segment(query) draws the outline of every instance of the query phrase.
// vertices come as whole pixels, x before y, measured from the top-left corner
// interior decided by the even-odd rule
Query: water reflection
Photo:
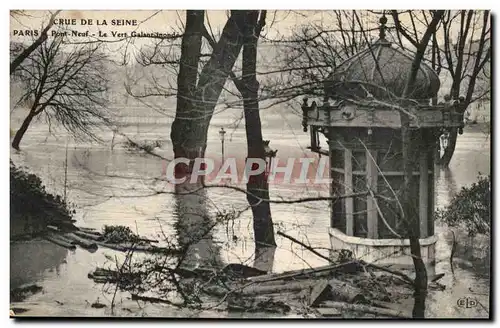
[[[58,275],[61,264],[66,263],[66,259],[68,252],[66,249],[43,240],[31,240],[33,241],[15,242],[10,244],[10,284],[12,289],[28,283],[33,283],[42,277],[45,272],[55,270]]]
[[[220,246],[214,242],[213,231],[216,225],[215,220],[211,218],[207,203],[207,191],[196,184],[184,183],[186,184],[176,185],[174,212],[175,222],[174,224],[178,245],[186,249],[186,255],[183,260],[184,265],[189,266],[193,266],[218,267],[222,266],[222,260],[220,254]]]
[[[272,272],[273,270],[275,255],[276,251],[276,247],[268,247],[256,246],[255,253],[254,264],[253,266],[258,269],[267,272]]]

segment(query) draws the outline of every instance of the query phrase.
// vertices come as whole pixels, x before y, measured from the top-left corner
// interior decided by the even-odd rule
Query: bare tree
[[[416,273],[414,285],[415,289],[415,302],[413,310],[413,318],[421,318],[425,317],[425,304],[428,280],[426,267],[422,259],[421,250],[419,239],[420,234],[418,214],[412,206],[411,194],[410,191],[412,178],[413,166],[411,162],[411,143],[410,118],[405,112],[401,111],[401,121],[402,151],[404,178],[402,193],[403,212],[402,217],[407,222],[411,253]],[[422,38],[417,44],[417,51],[413,60],[411,70],[403,92],[403,98],[411,98],[411,91],[415,82],[428,44],[440,20],[444,16],[444,11],[440,10],[435,12],[431,21]]]
[[[487,66],[491,58],[491,28],[490,11],[466,10],[446,11],[438,24],[436,31],[432,34],[431,47],[427,49],[423,60],[431,62],[432,66],[438,73],[444,70],[451,79],[451,84],[447,95],[451,100],[460,102],[460,113],[464,114],[471,104],[488,96],[490,91],[489,78],[489,70]],[[407,40],[412,46],[416,48],[422,35],[416,25],[418,21],[425,27],[429,26],[431,11],[423,11],[419,13],[415,11],[406,11],[406,16],[410,18],[411,26],[406,26],[401,23],[400,17],[401,13],[393,9],[392,14],[395,24],[395,29],[400,45],[404,45],[402,40]],[[443,154],[439,161],[440,165],[447,167],[451,160],[456,146],[457,136],[460,131],[457,127],[450,130],[449,139]]]
[[[186,14],[185,32],[182,38],[181,50],[177,80],[177,96],[176,117],[172,125],[171,136],[174,148],[174,157],[187,157],[191,159],[195,158],[198,154],[198,140],[194,136],[189,139],[183,140],[184,133],[195,134],[196,126],[193,125],[198,123],[195,116],[198,114],[195,108],[196,104],[195,102],[198,73],[198,67],[201,53],[202,37],[202,30],[204,22],[204,10],[193,11],[189,10]]]
[[[484,78],[484,69],[486,64],[490,62],[491,54],[491,49],[490,44],[491,34],[490,11],[463,10],[455,15],[449,11],[442,17],[442,31],[444,39],[444,47],[443,51],[446,62],[446,67],[452,79],[452,84],[450,92],[451,99],[460,102],[460,111],[463,115],[470,104],[484,96],[489,94],[489,82],[485,83],[487,86],[486,90],[478,90],[477,83],[481,78]],[[455,150],[457,138],[458,130],[459,129],[455,128],[450,131],[450,139],[440,160],[440,164],[445,167],[449,165]],[[460,27],[457,44],[453,44],[451,36],[451,25],[458,18],[460,22]],[[465,91],[465,97],[460,93]]]
[[[278,68],[258,72],[265,78],[262,83],[263,93],[260,100],[268,100],[268,107],[280,103],[285,103],[297,97],[305,95],[320,97],[324,95],[324,82],[335,68],[345,60],[364,49],[368,46],[364,33],[374,29],[366,26],[360,26],[355,17],[355,11],[336,10],[324,13],[329,16],[328,25],[322,22],[299,26],[288,38],[266,40],[277,49],[276,61]]]
[[[178,81],[178,85],[182,86],[177,95],[177,99],[181,100],[180,105],[190,103],[187,107],[177,107],[176,117],[172,125],[171,137],[174,148],[174,154],[175,158],[183,157],[191,159],[198,157],[203,157],[205,152],[208,129],[218,99],[243,45],[242,31],[244,27],[245,11],[233,10],[224,27],[220,38],[208,61],[204,65],[198,77],[196,88],[193,88],[195,76],[194,68],[197,68],[196,59],[199,55],[199,43],[200,37],[198,33],[189,33],[183,37],[183,45],[186,51],[181,55],[179,72],[185,70],[191,81]],[[199,12],[197,19],[191,18],[196,31],[203,22]],[[189,61],[183,62],[191,46],[195,52],[188,55],[192,57]],[[186,70],[184,65],[188,65],[192,68]],[[183,165],[177,165],[176,168],[182,169]],[[189,93],[183,93],[189,89]],[[185,28],[191,30],[190,26]]]
[[[243,31],[244,39],[242,62],[242,76],[238,78],[232,70],[229,75],[235,86],[240,93],[243,103],[248,154],[247,159],[260,159],[265,162],[266,158],[265,144],[263,139],[261,122],[259,110],[259,83],[256,78],[257,68],[257,50],[259,37],[266,21],[267,11],[264,10],[260,11],[248,11],[245,20],[245,26]],[[247,183],[247,199],[252,210],[255,241],[257,247],[276,246],[274,235],[274,230],[270,205],[266,200],[269,200],[269,185],[267,180],[266,171],[251,177]],[[214,50],[216,47],[215,41],[206,28],[203,34]]]
[[[49,21],[45,27],[41,32],[39,36],[32,44],[17,55],[12,61],[10,65],[10,74],[13,74],[14,72],[24,60],[30,56],[42,43],[46,41],[48,36],[48,32],[52,27],[57,16],[61,10],[58,10],[50,15]],[[11,18],[23,14],[22,11],[12,10],[11,13]]]
[[[178,45],[173,42],[166,43],[158,42],[152,47],[141,53],[140,61],[144,66],[155,65],[167,66],[177,73],[177,89],[173,86],[163,87],[157,79],[153,80],[152,91],[141,97],[161,95],[177,97],[177,104],[174,123],[172,124],[171,137],[174,148],[174,158],[188,158],[192,160],[204,156],[209,122],[228,77],[230,77],[242,96],[245,109],[249,157],[265,159],[265,154],[258,105],[258,84],[256,78],[256,67],[257,41],[265,21],[265,12],[262,13],[258,23],[259,11],[232,11],[217,43],[204,24],[204,11],[187,11],[185,29],[180,47],[180,57],[175,49]],[[260,201],[261,198],[268,199],[268,185],[265,172],[249,181],[248,188],[253,191],[247,197],[254,213],[254,229],[256,242],[265,245],[275,245],[272,220],[269,203]],[[243,64],[245,72],[242,78],[236,78],[233,68],[243,46],[245,45]],[[178,164],[176,168],[176,177],[188,176],[192,166]],[[212,49],[211,55],[202,54],[203,45],[202,34]],[[209,61],[202,61],[207,56]],[[255,191],[258,195],[253,197]]]
[[[266,18],[266,10],[260,12],[259,18],[259,11],[249,11],[244,32],[245,38],[243,50],[242,80],[243,84],[239,86],[243,98],[246,134],[247,140],[248,158],[266,160],[259,109],[259,102],[258,97],[259,83],[256,78],[257,52],[257,45],[259,36],[261,31],[264,26]],[[265,245],[270,246],[276,246],[274,235],[274,230],[270,206],[269,202],[263,201],[269,199],[269,186],[265,171],[256,176],[252,176],[247,183],[247,199],[252,209],[253,217],[254,234],[257,247]]]
[[[12,142],[12,147],[18,150],[20,143],[30,124],[34,118],[43,113],[49,123],[54,120],[78,137],[98,139],[92,128],[100,123],[109,123],[106,113],[107,98],[106,100],[107,82],[105,61],[107,57],[99,51],[99,45],[65,45],[63,37],[57,37],[49,41],[45,42],[32,53],[19,67],[15,75],[25,86],[24,92],[20,98],[19,103],[29,104],[29,113],[16,133]]]

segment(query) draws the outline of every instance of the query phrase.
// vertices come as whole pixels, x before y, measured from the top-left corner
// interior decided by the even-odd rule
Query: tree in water
[[[256,60],[258,36],[265,22],[265,11],[262,12],[259,20],[259,11],[232,11],[231,16],[225,26],[218,44],[210,35],[203,24],[203,12],[188,12],[187,17],[186,32],[183,37],[181,49],[181,60],[178,81],[178,87],[176,119],[172,126],[171,136],[174,146],[174,152],[175,158],[186,157],[193,160],[197,157],[203,157],[205,149],[209,122],[217,101],[227,77],[231,76],[243,97],[246,127],[248,152],[248,158],[256,158],[265,160],[265,154],[258,105],[258,83],[255,77],[256,73]],[[256,244],[271,246],[275,246],[274,233],[269,202],[264,201],[269,199],[268,185],[265,173],[263,172],[257,176],[250,178],[247,187],[248,193],[247,197],[254,216],[254,231]],[[196,86],[196,79],[197,73],[196,69],[201,49],[201,32],[205,36],[213,48],[213,54],[202,70]],[[232,68],[243,46],[243,77],[239,79],[235,78]],[[183,177],[193,168],[179,163],[176,176]]]
[[[240,91],[243,97],[245,124],[248,154],[247,159],[261,159],[264,164],[266,157],[260,117],[258,97],[259,83],[256,78],[257,50],[257,44],[260,33],[265,23],[266,15],[266,11],[261,11],[259,16],[259,11],[249,11],[249,13],[246,18],[245,34],[245,40],[243,49],[242,82]],[[253,217],[254,234],[256,247],[263,246],[276,246],[274,235],[274,230],[269,201],[269,185],[267,179],[266,171],[264,169],[259,175],[251,176],[247,183],[247,199],[252,209]]]
[[[204,10],[187,10],[183,34],[174,33],[165,40],[160,41],[153,47],[141,51],[138,62],[145,67],[160,65],[175,69],[177,77],[177,86],[171,85],[168,92],[165,87],[159,85],[156,78],[152,90],[160,90],[162,97],[175,96],[177,101],[175,116],[170,133],[175,159],[187,158],[189,163],[177,162],[175,166],[175,178],[180,179],[185,178],[184,182],[175,186],[176,192],[180,195],[175,199],[180,200],[187,192],[196,193],[203,188],[204,182],[203,176],[199,176],[195,181],[191,180],[193,170],[198,170],[196,159],[202,159],[205,153],[209,125],[216,106],[228,77],[234,82],[241,94],[248,94],[249,83],[255,82],[256,44],[265,19],[265,12],[261,15],[259,32],[255,37],[249,36],[256,29],[259,11],[248,11],[238,10],[230,11],[230,15],[218,40],[211,36],[205,26],[205,20],[209,23]],[[265,245],[275,245],[272,221],[268,202],[257,202],[256,199],[269,199],[267,181],[264,174],[255,178],[260,181],[258,186],[251,179],[249,186],[253,193],[251,204],[256,205],[251,209],[262,214],[256,216],[256,240]],[[250,140],[249,157],[265,159],[257,97],[258,83],[255,91],[244,97],[245,111],[248,106],[250,97],[254,98],[250,116],[247,130]],[[254,55],[250,54],[250,70],[254,72],[250,79],[236,78],[233,69],[244,45],[253,49]],[[158,96],[157,92],[135,92],[129,87],[127,92],[137,99]],[[181,38],[180,56],[176,58],[169,55],[176,52],[177,45],[171,41]],[[211,53],[204,52],[203,36],[207,41],[212,49]],[[265,192],[255,189],[259,186],[264,187],[261,182],[265,183]],[[200,213],[206,211],[200,208]],[[163,52],[167,46],[167,51]]]
[[[199,76],[197,71],[201,50],[201,40],[204,18],[204,11],[187,11],[185,33],[182,39],[178,80],[177,105],[175,119],[172,125],[171,134],[175,158],[186,158],[193,160],[198,157],[204,157],[206,147],[208,128],[218,99],[243,45],[242,31],[244,26],[245,11],[233,10],[224,27],[220,38],[208,61],[203,67]],[[189,173],[191,169],[188,165],[178,164],[175,171],[182,176]]]
[[[475,102],[480,101],[485,97],[489,97],[490,89],[490,70],[488,66],[491,58],[491,24],[489,11],[468,10],[446,11],[433,34],[430,50],[430,54],[426,53],[426,57],[430,57],[432,68],[439,72],[446,71],[451,80],[450,92],[444,97],[449,100],[460,102],[459,113],[464,115],[467,109]],[[414,33],[410,32],[412,28],[404,27],[399,18],[399,13],[393,9],[392,14],[394,19],[396,32],[399,42],[403,46],[402,38],[406,39],[413,46],[417,49],[420,37],[417,32],[415,21],[423,21],[429,26],[429,12],[423,12],[419,18],[413,16],[417,15],[412,11],[408,12]],[[438,162],[443,168],[448,166],[455,150],[457,138],[460,129],[452,128],[449,132],[449,139]]]
[[[44,113],[48,123],[54,120],[78,137],[99,140],[92,129],[100,123],[108,124],[109,120],[106,114],[108,82],[106,74],[106,56],[99,49],[99,44],[68,45],[64,41],[64,37],[56,37],[44,43],[36,49],[21,63],[12,77],[19,80],[24,87],[24,91],[17,104],[28,104],[29,111],[21,126],[15,134],[12,143],[14,149],[19,150],[21,141],[34,118]]]
[[[265,163],[266,157],[259,108],[259,83],[256,78],[257,53],[258,39],[265,24],[267,12],[264,10],[260,11],[256,10],[249,10],[245,17],[243,34],[244,38],[242,61],[242,77],[238,78],[233,72],[230,73],[231,79],[240,93],[243,99],[243,105],[248,156],[247,157],[247,167],[258,170],[260,168],[258,163],[251,161],[260,160],[260,163]],[[247,184],[247,199],[251,207],[253,216],[254,236],[257,248],[262,247],[276,246],[274,235],[274,230],[269,201],[269,186],[265,169],[260,174],[249,177]],[[216,47],[215,42],[205,28],[204,35],[214,49]],[[256,251],[256,255],[263,252]]]
[[[425,304],[427,293],[428,278],[426,268],[422,258],[419,237],[419,222],[418,213],[414,207],[412,202],[410,190],[411,186],[413,167],[411,159],[411,143],[410,118],[406,112],[400,111],[401,118],[402,154],[403,162],[404,180],[401,197],[403,206],[402,215],[404,221],[406,222],[410,244],[410,248],[416,274],[414,282],[415,294],[415,301],[413,311],[413,318],[425,318]],[[413,59],[412,66],[403,94],[403,98],[411,98],[411,91],[415,83],[420,65],[424,57],[425,51],[432,35],[435,31],[440,20],[444,14],[443,10],[434,12],[432,19],[417,47],[417,51]]]

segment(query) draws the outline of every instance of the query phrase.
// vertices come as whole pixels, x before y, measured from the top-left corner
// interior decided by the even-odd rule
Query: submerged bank
[[[72,215],[76,212],[71,210],[65,199],[60,196],[47,192],[42,180],[36,175],[15,165],[11,159],[10,164],[10,240],[30,239],[45,233],[49,225],[67,228],[71,228],[73,225]]]

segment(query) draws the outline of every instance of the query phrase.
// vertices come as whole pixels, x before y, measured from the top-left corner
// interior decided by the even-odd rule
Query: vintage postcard
[[[40,317],[277,318],[382,319],[491,318],[491,100],[491,16],[488,10],[146,10],[142,11],[122,10],[10,10],[10,318]]]

